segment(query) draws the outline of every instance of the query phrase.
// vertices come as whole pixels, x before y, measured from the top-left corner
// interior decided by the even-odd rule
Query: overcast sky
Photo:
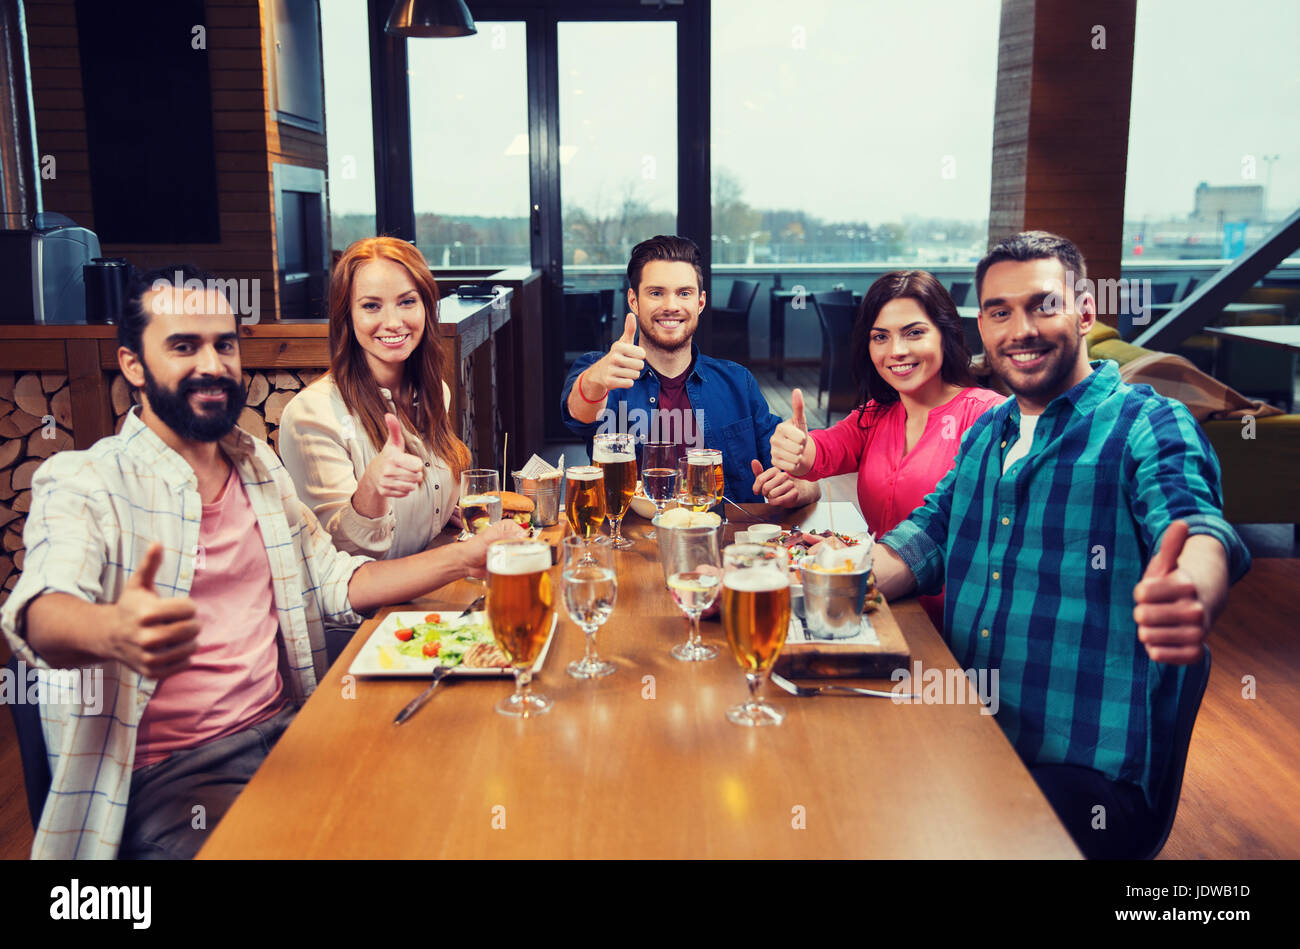
[[[712,163],[739,179],[744,199],[755,207],[802,209],[825,219],[879,222],[915,215],[977,220],[987,217],[1000,3],[996,0],[714,0],[712,7]],[[1264,184],[1273,154],[1271,208],[1280,213],[1300,204],[1300,6],[1295,0],[1138,0],[1126,217],[1188,214],[1196,184]],[[451,215],[523,216],[529,206],[524,26],[481,22],[474,38],[409,41],[416,210]],[[561,24],[558,66],[564,203],[608,210],[629,192],[659,208],[673,209],[676,198],[675,26],[664,23]],[[322,0],[333,212],[374,211],[364,4],[354,0]],[[1086,116],[1079,127],[1081,149],[1087,146]]]

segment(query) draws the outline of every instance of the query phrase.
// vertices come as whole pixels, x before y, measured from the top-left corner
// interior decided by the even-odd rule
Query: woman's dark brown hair
[[[899,400],[899,392],[880,375],[870,355],[870,335],[881,310],[891,301],[903,298],[915,300],[941,334],[942,361],[940,375],[946,383],[967,388],[976,384],[970,368],[971,358],[955,303],[940,282],[931,273],[921,270],[907,270],[887,273],[874,282],[864,296],[855,324],[852,341],[852,359],[857,382],[859,408],[865,408],[868,402],[874,400],[876,412],[885,410]],[[865,428],[868,420],[865,410],[858,418]]]
[[[421,435],[427,447],[450,467],[455,480],[470,463],[470,451],[456,434],[444,405],[443,382],[448,376],[447,361],[437,333],[438,293],[436,282],[420,251],[407,241],[383,236],[359,240],[348,247],[333,267],[329,295],[329,315],[331,358],[330,370],[347,409],[357,415],[376,450],[381,450],[388,438],[384,420],[387,408],[353,328],[352,301],[356,272],[367,261],[382,259],[397,263],[408,272],[424,307],[425,323],[420,341],[406,361],[402,381],[393,398],[401,422]]]

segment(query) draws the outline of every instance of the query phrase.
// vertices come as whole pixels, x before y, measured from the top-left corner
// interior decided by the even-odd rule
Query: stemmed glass
[[[568,663],[567,674],[580,679],[592,679],[607,676],[617,671],[613,662],[599,660],[596,651],[595,634],[612,613],[617,593],[617,579],[613,561],[613,551],[607,546],[598,546],[580,537],[568,536],[563,539],[563,564],[561,578],[565,605],[570,617],[586,634],[586,647],[583,659]]]
[[[501,520],[502,502],[500,491],[499,472],[491,469],[467,469],[461,472],[459,498],[458,502],[464,527],[457,539],[463,541],[468,540],[491,524]]]
[[[669,501],[673,498],[678,479],[678,471],[674,464],[673,454],[677,446],[672,443],[647,442],[643,446],[641,472],[641,480],[646,497],[654,501],[656,509],[656,517],[664,511]],[[647,539],[656,539],[657,533],[654,529],[646,535]]]
[[[605,514],[611,525],[609,544],[617,549],[629,549],[635,545],[621,536],[621,522],[629,507],[634,494],[637,477],[637,468],[634,437],[630,434],[606,433],[593,436],[592,461],[603,471],[606,506]]]
[[[771,544],[732,544],[724,550],[721,615],[726,635],[734,656],[744,671],[750,691],[749,701],[727,709],[728,721],[745,726],[780,725],[785,714],[762,700],[761,689],[785,642],[790,620],[790,599],[787,549]]]
[[[529,539],[499,540],[489,545],[486,556],[488,575],[486,601],[486,615],[496,641],[511,663],[516,683],[515,692],[497,703],[496,710],[503,715],[525,718],[546,713],[552,708],[552,701],[543,695],[531,693],[532,667],[550,632],[554,615],[550,544],[543,540]]]
[[[722,579],[718,526],[669,528],[660,525],[659,549],[668,589],[674,600],[691,622],[690,637],[686,643],[674,646],[671,651],[674,657],[683,661],[711,660],[717,656],[717,648],[702,644],[699,627],[700,615],[711,606],[717,597]]]

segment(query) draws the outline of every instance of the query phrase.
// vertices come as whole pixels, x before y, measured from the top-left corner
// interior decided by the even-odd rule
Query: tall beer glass
[[[630,434],[607,433],[596,435],[593,440],[592,460],[603,472],[605,496],[605,515],[611,525],[610,544],[619,549],[630,549],[634,544],[621,536],[621,522],[629,507],[634,494],[638,474],[634,438]]]
[[[722,452],[711,449],[691,449],[686,452],[685,467],[687,485],[685,493],[693,510],[701,511],[706,510],[720,502],[723,492],[722,467]]]
[[[761,689],[785,642],[790,620],[790,601],[787,550],[782,546],[765,544],[734,544],[724,549],[721,615],[726,635],[733,654],[745,673],[750,692],[749,701],[727,709],[727,718],[735,724],[747,726],[780,725],[785,714],[763,701]]]
[[[543,540],[529,539],[510,539],[489,544],[486,558],[488,571],[486,613],[494,638],[511,663],[517,687],[513,694],[497,703],[496,710],[505,715],[525,718],[546,713],[552,706],[551,699],[530,691],[531,669],[550,632],[554,615],[550,544]]]
[[[566,469],[566,511],[569,522],[576,536],[589,540],[599,536],[600,527],[605,518],[605,495],[602,469],[596,466],[573,466]]]

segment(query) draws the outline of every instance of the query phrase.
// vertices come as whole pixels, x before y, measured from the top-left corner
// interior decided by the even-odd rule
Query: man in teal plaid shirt
[[[1185,665],[1200,662],[1209,627],[1225,605],[1228,587],[1249,569],[1250,556],[1222,513],[1219,463],[1195,420],[1183,404],[1121,381],[1113,362],[1089,362],[1084,338],[1097,321],[1082,256],[1069,240],[1044,232],[1025,232],[1001,241],[976,269],[980,330],[989,362],[1017,397],[983,415],[965,434],[955,466],[910,518],[882,538],[875,567],[881,591],[888,597],[945,592],[944,637],[963,669],[999,669],[999,722],[1079,847],[1088,857],[1121,858],[1139,856],[1152,845],[1159,819],[1153,810],[1170,750]]]

